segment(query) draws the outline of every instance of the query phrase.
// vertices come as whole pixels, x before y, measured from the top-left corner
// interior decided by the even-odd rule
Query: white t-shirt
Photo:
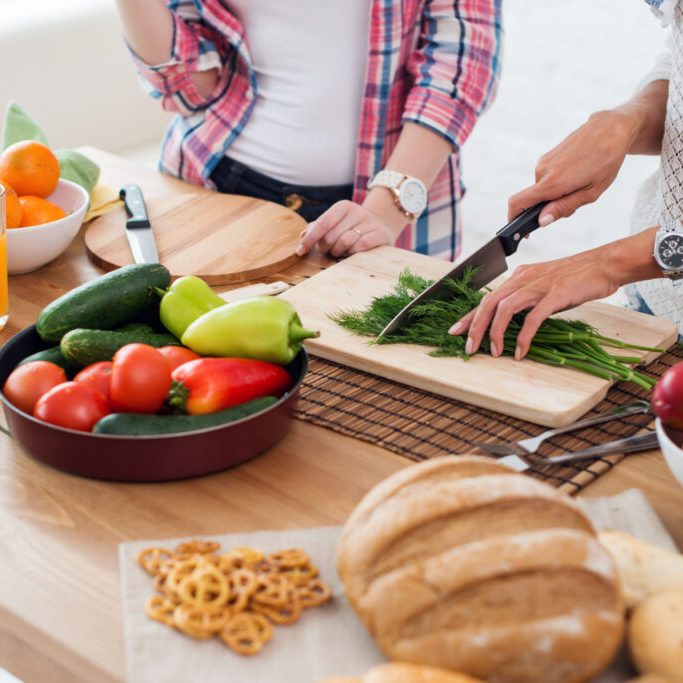
[[[230,7],[245,28],[245,34],[256,76],[257,94],[253,111],[244,129],[228,149],[227,155],[259,172],[281,181],[304,185],[339,185],[353,182],[361,103],[367,58],[371,2],[366,0],[229,0]]]

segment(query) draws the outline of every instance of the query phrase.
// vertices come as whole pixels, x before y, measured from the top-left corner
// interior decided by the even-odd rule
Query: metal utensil
[[[537,465],[550,465],[563,464],[585,460],[595,459],[607,454],[622,453],[626,454],[649,450],[658,447],[656,431],[652,430],[645,433],[613,441],[579,451],[567,453],[545,458],[531,454],[517,455],[507,455],[497,459],[498,461],[519,472],[523,472]]]
[[[124,202],[126,211],[129,217],[126,223],[126,234],[135,263],[159,263],[159,258],[153,231],[148,216],[141,188],[136,185],[127,185],[120,189],[119,196]]]
[[[539,227],[538,217],[547,202],[542,202],[525,211],[497,232],[495,237],[418,295],[394,317],[378,335],[378,339],[397,329],[406,319],[414,306],[427,300],[440,298],[447,293],[444,280],[451,278],[458,279],[469,268],[476,266],[477,270],[470,284],[477,289],[482,288],[507,270],[507,258],[516,252],[521,240]]]
[[[491,455],[504,456],[510,454],[524,455],[536,453],[542,443],[557,435],[585,428],[631,415],[647,413],[650,409],[649,401],[640,400],[614,409],[608,412],[589,418],[575,422],[565,426],[548,430],[534,437],[506,443],[478,443],[472,444]]]

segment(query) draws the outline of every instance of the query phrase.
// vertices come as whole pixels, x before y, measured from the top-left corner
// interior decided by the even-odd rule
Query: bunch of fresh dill
[[[486,291],[475,290],[470,283],[475,271],[470,269],[460,280],[450,279],[445,282],[447,293],[442,298],[429,300],[414,307],[407,322],[391,334],[377,340],[379,333],[412,299],[429,286],[432,282],[404,269],[393,292],[374,299],[366,310],[345,311],[332,316],[333,320],[346,329],[356,334],[375,338],[375,342],[380,344],[409,343],[435,347],[429,355],[467,357],[465,350],[466,337],[449,335],[448,330],[453,323],[478,306]],[[657,381],[631,368],[640,362],[640,358],[610,354],[603,347],[609,347],[660,352],[664,350],[629,344],[600,335],[594,328],[582,321],[551,318],[543,322],[535,336],[528,353],[528,358],[549,365],[571,367],[605,379],[630,381],[646,389],[651,389]],[[523,312],[514,316],[505,333],[503,355],[514,355],[517,337],[527,315]],[[490,353],[489,339],[486,334],[479,352]]]

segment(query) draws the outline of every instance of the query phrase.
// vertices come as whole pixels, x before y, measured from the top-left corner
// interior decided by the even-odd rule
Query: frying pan
[[[225,425],[166,436],[125,436],[96,434],[64,428],[40,421],[15,407],[0,393],[5,417],[13,438],[37,460],[69,473],[97,479],[132,482],[160,482],[204,475],[237,465],[255,457],[279,441],[288,431],[307,366],[307,354],[303,349],[286,368],[293,378],[295,384],[277,403],[255,414]],[[33,325],[16,334],[0,350],[0,386],[4,385],[6,378],[22,359],[47,347]]]

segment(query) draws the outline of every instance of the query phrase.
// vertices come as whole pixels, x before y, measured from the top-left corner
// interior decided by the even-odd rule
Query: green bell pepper
[[[166,290],[156,290],[162,297],[159,311],[160,319],[165,328],[179,339],[181,338],[190,324],[205,313],[226,304],[225,300],[218,296],[208,284],[200,278],[195,276],[185,276],[178,279]]]
[[[301,349],[305,339],[319,336],[319,332],[304,329],[294,307],[283,299],[266,296],[257,296],[221,306],[206,313],[191,323],[181,338],[183,345],[202,355],[250,358],[262,360],[282,365],[290,363]]]

